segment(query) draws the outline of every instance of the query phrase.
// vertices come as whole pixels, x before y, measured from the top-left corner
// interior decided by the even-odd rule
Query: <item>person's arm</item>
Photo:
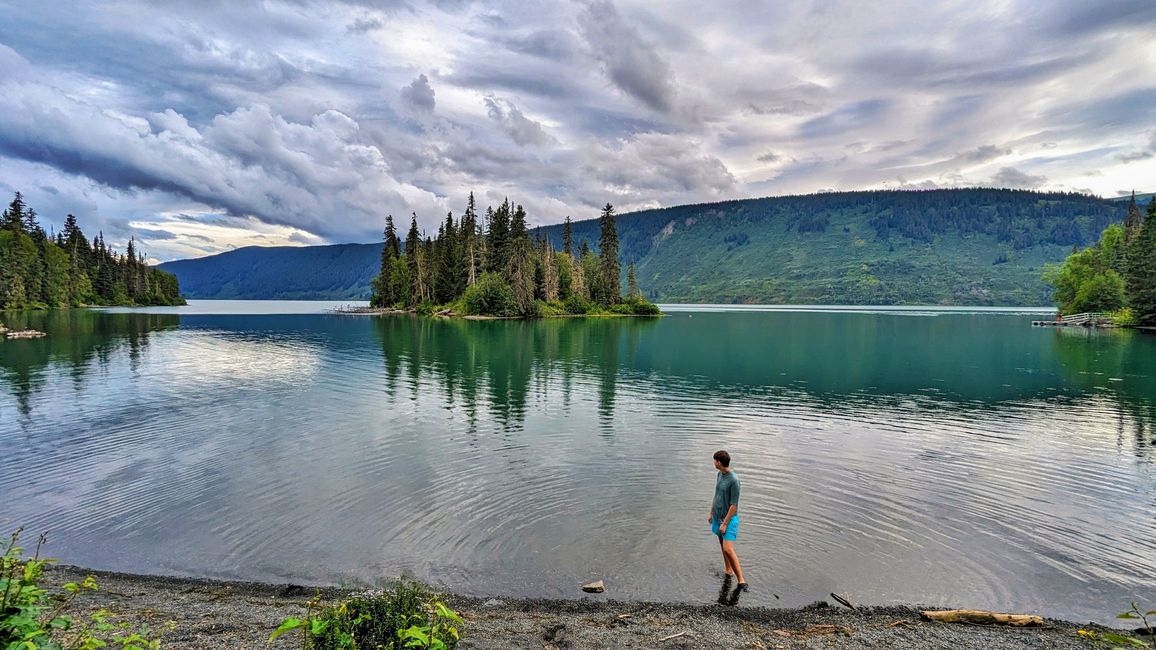
[[[720,530],[725,530],[728,525],[730,520],[737,512],[737,505],[732,504],[729,508],[727,513],[720,525]]]
[[[734,482],[728,487],[730,505],[726,514],[720,526],[721,529],[725,529],[732,517],[736,515],[737,511],[737,505],[739,501],[740,489],[738,482]]]

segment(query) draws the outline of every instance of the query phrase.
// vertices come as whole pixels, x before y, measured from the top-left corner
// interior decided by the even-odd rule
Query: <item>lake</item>
[[[742,486],[738,552],[753,590],[742,598],[745,605],[797,606],[840,592],[863,604],[916,603],[1021,611],[1107,623],[1134,598],[1156,607],[1156,338],[1132,331],[1056,330],[1029,326],[1048,312],[1007,310],[669,307],[666,318],[486,322],[325,314],[326,303],[194,301],[189,307],[4,314],[6,325],[44,329],[47,339],[0,341],[0,533],[21,525],[50,535],[48,553],[68,563],[111,570],[306,584],[378,584],[383,576],[412,575],[466,594],[572,598],[584,580],[605,579],[608,598],[714,602],[722,560],[705,521],[715,479],[711,453],[728,448]]]

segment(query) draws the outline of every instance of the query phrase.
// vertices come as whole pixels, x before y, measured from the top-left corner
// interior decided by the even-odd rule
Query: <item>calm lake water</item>
[[[911,602],[1025,611],[1107,623],[1134,598],[1156,606],[1156,337],[1139,333],[1031,328],[1035,314],[916,309],[889,310],[679,308],[660,320],[603,319],[526,322],[476,322],[323,314],[324,303],[197,302],[186,308],[5,314],[6,324],[46,329],[46,339],[0,342],[0,530],[50,531],[49,553],[69,563],[102,569],[299,583],[370,584],[404,572],[470,594],[577,597],[583,580],[604,578],[609,598],[712,602],[722,561],[704,520],[713,489],[712,451],[729,448],[743,489],[738,549],[752,589],[742,604],[801,605],[840,591],[863,603]]]

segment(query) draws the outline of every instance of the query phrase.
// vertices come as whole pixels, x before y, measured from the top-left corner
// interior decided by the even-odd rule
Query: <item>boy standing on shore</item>
[[[728,589],[732,579],[737,577],[738,583],[731,600],[737,602],[737,595],[748,588],[742,572],[734,544],[737,538],[739,523],[739,518],[737,513],[740,491],[739,481],[730,467],[731,459],[728,451],[720,450],[713,455],[714,465],[718,472],[716,479],[715,493],[709,516],[712,531],[719,539],[724,561],[725,575],[723,586],[723,594]]]

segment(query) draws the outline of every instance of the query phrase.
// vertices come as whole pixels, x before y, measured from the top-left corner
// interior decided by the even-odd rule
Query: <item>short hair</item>
[[[715,452],[713,456],[714,460],[719,462],[725,467],[729,467],[731,461],[730,454],[725,450],[720,450]]]

